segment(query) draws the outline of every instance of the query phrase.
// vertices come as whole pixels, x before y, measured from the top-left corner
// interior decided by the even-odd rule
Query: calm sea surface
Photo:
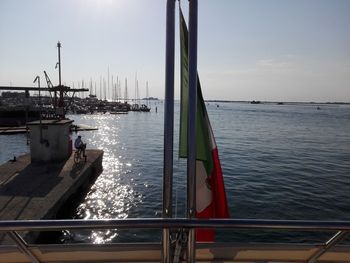
[[[233,218],[270,219],[350,220],[350,105],[321,105],[319,110],[313,104],[283,105],[265,104],[255,105],[240,103],[215,103],[210,102],[207,107],[217,142],[224,175],[230,211]],[[68,116],[77,123],[99,127],[98,131],[81,133],[89,148],[104,149],[103,172],[75,212],[74,218],[116,218],[161,217],[162,205],[163,133],[163,103],[153,104],[151,113],[142,113],[130,112],[126,115],[74,115]],[[65,232],[62,238],[65,242],[88,242],[101,243],[131,240],[150,240],[155,231],[133,231],[105,230],[107,231]],[[315,235],[291,232],[282,235],[276,232],[255,233],[251,231],[239,232],[228,232],[218,234],[220,240],[279,241],[313,241],[328,237],[330,233]],[[179,107],[177,103],[175,112],[174,161],[174,213],[178,217],[185,217],[185,169],[186,161],[177,158]],[[24,134],[11,136],[0,136],[0,163],[29,151]],[[157,105],[158,113],[154,110]]]

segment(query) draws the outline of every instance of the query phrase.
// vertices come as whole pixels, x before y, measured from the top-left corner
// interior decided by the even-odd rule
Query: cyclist
[[[76,149],[82,151],[83,153],[83,157],[86,157],[85,151],[86,147],[86,144],[84,144],[81,138],[81,135],[79,135],[76,139],[74,145]]]

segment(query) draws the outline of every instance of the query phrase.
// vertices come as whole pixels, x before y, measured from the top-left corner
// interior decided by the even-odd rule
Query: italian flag
[[[197,74],[197,90],[196,141],[197,153],[196,160],[196,214],[197,218],[228,218],[229,214],[222,172],[217,147],[212,129],[210,124],[201,89],[199,79]],[[188,87],[188,30],[180,8],[180,30],[181,52],[181,100],[180,123],[180,143],[179,152],[180,158],[187,158],[187,131],[188,109]],[[204,229],[199,229],[196,233],[196,240],[200,242],[207,242],[214,241],[214,230]]]

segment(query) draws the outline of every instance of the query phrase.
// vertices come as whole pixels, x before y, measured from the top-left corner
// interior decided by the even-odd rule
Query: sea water
[[[338,220],[350,220],[350,106],[331,104],[259,104],[210,102],[206,105],[216,139],[222,166],[231,218],[260,219]],[[134,112],[118,115],[104,114],[68,116],[78,124],[85,124],[96,127],[98,131],[80,132],[88,148],[96,148],[104,150],[103,163],[103,171],[73,215],[74,218],[94,219],[101,218],[160,218],[162,210],[162,200],[164,104],[159,101],[151,105],[152,109],[150,113]],[[306,233],[285,232],[231,231],[218,231],[218,240],[243,241],[277,241],[298,242],[325,241],[332,233],[313,235]],[[116,229],[99,231],[66,231],[61,238],[65,242],[84,242],[103,243],[123,241],[155,240],[153,231],[123,231]],[[175,103],[174,163],[174,217],[185,217],[186,191],[186,161],[178,158],[179,104]],[[29,152],[25,135],[0,136],[0,164],[16,156]],[[73,139],[78,135],[73,134]]]

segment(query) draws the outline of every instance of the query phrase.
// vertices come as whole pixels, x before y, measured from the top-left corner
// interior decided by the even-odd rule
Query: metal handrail
[[[280,229],[298,231],[298,230],[321,231],[350,231],[350,221],[327,221],[305,220],[276,220],[254,219],[209,219],[205,220],[199,219],[191,219],[175,218],[171,219],[165,218],[132,218],[128,219],[104,219],[84,220],[80,219],[68,220],[10,220],[0,221],[0,232],[17,231],[44,231],[70,229],[109,229],[118,228],[123,229],[127,228],[148,229],[159,229],[170,228],[174,229],[185,228],[189,229],[196,228],[211,228],[250,229],[271,229],[269,230]]]
[[[350,231],[350,221],[326,221],[304,220],[271,220],[249,219],[210,219],[204,220],[200,219],[166,218],[145,218],[143,219],[135,218],[129,219],[119,219],[73,220],[14,220],[0,221],[0,232],[4,232],[8,234],[11,239],[16,243],[20,251],[26,255],[31,261],[37,263],[39,261],[29,248],[27,243],[18,235],[16,231],[42,231],[72,229],[113,229],[118,228],[125,229],[129,228],[138,229],[185,229],[192,230],[198,228],[219,228],[242,229],[248,229],[291,230],[296,231],[300,230],[313,231],[338,231],[333,237],[323,244],[307,261],[309,263],[315,263],[318,258],[344,239]],[[169,257],[162,256],[162,262],[169,262]],[[195,257],[195,251],[191,257]]]

